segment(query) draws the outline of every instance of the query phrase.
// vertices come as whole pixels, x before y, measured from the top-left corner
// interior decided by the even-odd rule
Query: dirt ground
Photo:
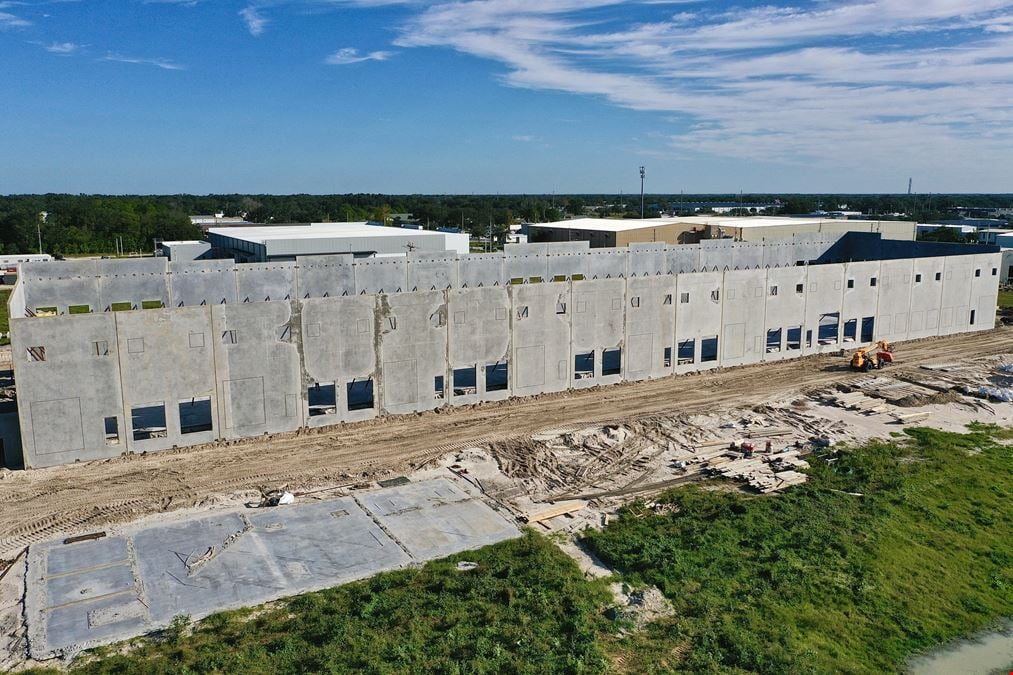
[[[259,487],[303,492],[347,485],[410,472],[449,454],[480,446],[514,448],[567,434],[579,434],[588,427],[610,425],[616,435],[631,435],[591,451],[600,467],[627,469],[636,479],[648,468],[641,456],[676,452],[680,437],[688,444],[696,442],[693,429],[710,430],[714,421],[706,416],[725,411],[742,412],[761,404],[784,404],[785,423],[791,422],[790,402],[800,395],[856,378],[843,357],[821,356],[654,380],[383,419],[304,432],[29,471],[0,471],[0,560],[11,560],[29,544],[58,536],[90,531],[155,513],[242,500]],[[899,344],[890,376],[919,371],[919,365],[998,355],[1013,351],[1013,329],[1000,330]],[[598,480],[594,463],[580,475],[569,473],[564,461],[556,485],[548,479],[532,499],[579,497]],[[818,414],[794,423],[807,434],[834,423],[829,413],[824,426]],[[665,415],[690,416],[689,425],[675,430],[663,427]],[[508,460],[524,462],[525,452],[500,453]],[[649,475],[638,479],[651,485],[654,479]]]

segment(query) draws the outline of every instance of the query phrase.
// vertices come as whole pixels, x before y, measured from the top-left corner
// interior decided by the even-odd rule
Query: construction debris
[[[247,508],[258,508],[273,507],[292,504],[296,501],[293,493],[281,490],[275,490],[267,491],[261,490],[261,498],[259,502],[246,502]]]
[[[587,506],[588,501],[580,500],[559,502],[550,507],[536,512],[521,516],[521,521],[533,524],[556,517],[570,514],[579,511]]]

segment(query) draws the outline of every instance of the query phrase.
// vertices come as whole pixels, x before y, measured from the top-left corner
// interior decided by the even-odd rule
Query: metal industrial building
[[[529,224],[529,242],[587,241],[594,248],[620,247],[635,243],[658,242],[672,244],[697,243],[702,240],[731,238],[736,241],[768,241],[804,234],[841,235],[847,232],[861,232],[880,233],[884,239],[915,240],[915,222],[905,221],[850,220],[815,218],[699,216],[646,219],[616,219],[582,218],[542,224]]]
[[[884,240],[879,234],[852,233],[842,236],[808,235],[762,244],[717,239],[696,245],[634,244],[624,248],[590,249],[586,242],[514,245],[499,254],[413,253],[401,257],[356,259],[350,255],[302,257],[298,261],[243,264],[220,260],[171,262],[163,258],[26,263],[9,301],[18,413],[0,416],[7,464],[36,467],[157,450],[432,409],[815,354],[878,339],[899,340],[990,329],[994,324],[1000,255],[998,247]],[[161,309],[107,311],[119,303]],[[57,316],[34,316],[42,308],[56,308]]]
[[[444,252],[468,254],[470,238],[468,234],[387,227],[360,222],[320,223],[245,227],[213,228],[208,231],[209,240],[215,252],[215,257],[231,256],[238,262],[292,261],[298,256],[351,253],[357,257],[404,255],[411,252],[440,253]]]
[[[156,241],[156,246],[155,255],[159,255],[164,256],[173,261],[184,260],[196,260],[210,257],[211,245],[208,241],[192,240],[160,241]]]

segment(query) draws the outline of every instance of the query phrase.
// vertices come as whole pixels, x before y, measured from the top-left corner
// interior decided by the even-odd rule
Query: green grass
[[[1013,291],[1000,291],[998,294],[998,306],[1004,308],[1009,307],[1013,307]]]
[[[876,442],[845,453],[834,463],[814,462],[813,481],[779,496],[759,497],[694,488],[678,490],[665,498],[678,508],[673,514],[622,518],[603,532],[588,535],[588,542],[602,559],[620,570],[630,583],[654,583],[675,603],[675,619],[612,647],[632,672],[688,671],[785,673],[822,672],[878,673],[898,671],[912,653],[982,628],[1013,611],[1013,448],[996,443],[992,435],[1008,436],[1010,431],[980,426],[963,435],[924,429],[909,429],[910,444]]]
[[[638,504],[600,533],[589,533],[586,541],[632,585],[655,584],[674,602],[675,616],[626,635],[602,613],[611,600],[603,581],[585,581],[574,563],[545,538],[529,531],[523,538],[433,562],[420,569],[389,572],[364,581],[284,600],[265,608],[219,613],[195,625],[191,636],[183,620],[158,638],[137,639],[125,650],[112,646],[81,655],[71,670],[84,673],[276,673],[321,672],[412,673],[553,673],[650,672],[869,673],[898,672],[912,653],[978,630],[1013,610],[1013,448],[998,441],[1013,438],[1013,430],[974,424],[966,435],[908,428],[902,438],[843,451],[832,463],[814,460],[811,481],[774,497],[694,487],[677,489],[660,500],[677,506],[674,512],[656,515]],[[479,562],[475,571],[456,571],[459,559]]]
[[[9,315],[8,302],[11,291],[10,289],[2,289],[0,292],[0,332],[6,333],[9,332]],[[9,344],[9,338],[5,337],[0,339],[0,345]]]
[[[133,309],[133,304],[130,302],[112,302],[109,308],[113,311],[129,311]]]
[[[141,303],[142,309],[155,309],[164,307],[162,301],[158,300],[146,300]]]
[[[218,613],[199,623],[191,636],[186,636],[182,621],[167,631],[163,640],[139,640],[129,655],[114,654],[112,649],[101,649],[76,661],[72,671],[84,673],[302,673],[306,672],[577,673],[600,673],[606,671],[606,656],[597,638],[606,624],[599,610],[610,596],[604,584],[585,581],[575,564],[544,537],[529,533],[522,538],[428,564],[422,569],[385,573],[364,581],[288,599],[257,615],[248,610]],[[454,564],[459,560],[474,560],[480,566],[472,571],[457,571]]]

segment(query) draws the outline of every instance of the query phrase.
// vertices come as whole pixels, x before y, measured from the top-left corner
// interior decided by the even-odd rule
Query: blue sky
[[[1013,0],[822,0],[794,3],[591,0],[479,0],[434,2],[402,0],[0,0],[0,193],[57,191],[122,193],[229,192],[545,193],[638,191],[640,165],[646,166],[648,192],[902,192],[910,175],[918,192],[1013,192]]]

